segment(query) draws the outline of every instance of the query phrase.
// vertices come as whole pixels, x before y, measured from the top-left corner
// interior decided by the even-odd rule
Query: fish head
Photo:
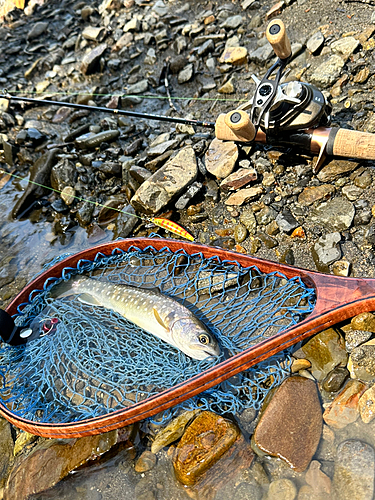
[[[171,330],[172,338],[179,349],[192,358],[202,360],[211,357],[216,357],[220,355],[220,348],[216,340],[212,334],[208,332],[200,322],[190,318],[178,318],[173,324]]]

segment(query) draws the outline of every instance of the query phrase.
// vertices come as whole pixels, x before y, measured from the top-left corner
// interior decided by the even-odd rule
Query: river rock
[[[375,338],[353,349],[350,355],[348,363],[348,368],[351,374],[351,377],[363,380],[363,381],[367,382],[375,380]]]
[[[175,157],[171,159],[155,173],[141,185],[131,200],[131,205],[137,210],[150,214],[156,214],[183,191],[186,187],[194,181],[198,173],[197,163],[194,151],[192,147],[186,147],[179,152]]]
[[[373,332],[354,329],[350,329],[345,332],[345,344],[347,352],[352,352],[354,348],[364,343],[371,338]]]
[[[146,450],[140,455],[140,456],[137,460],[134,467],[135,471],[139,473],[143,473],[148,471],[152,469],[156,464],[157,459],[155,454],[150,451]]]
[[[359,40],[352,36],[348,36],[340,39],[334,42],[330,45],[332,52],[338,54],[346,61],[353,53],[360,44]]]
[[[34,39],[38,37],[46,31],[48,27],[49,23],[47,22],[40,22],[42,21],[34,23],[30,31],[29,31],[27,35],[27,40],[29,41]]]
[[[25,431],[26,432],[22,432],[18,435],[14,445],[14,449],[13,452],[14,456],[17,456],[27,445],[32,443],[38,439],[38,436],[32,434]]]
[[[189,186],[184,194],[177,200],[175,204],[175,208],[178,210],[182,210],[186,208],[187,206],[193,199],[202,189],[203,187],[202,183],[195,181]]]
[[[309,206],[318,201],[329,199],[332,195],[336,189],[332,185],[328,184],[321,184],[323,185],[316,186],[306,187],[298,197],[298,203],[304,206]]]
[[[266,43],[249,54],[249,59],[257,64],[261,65],[266,63],[274,54],[274,52],[271,45],[267,43]]]
[[[280,230],[288,234],[292,232],[293,230],[299,226],[299,225],[298,221],[297,221],[289,210],[283,210],[283,211],[279,213],[276,217],[276,221],[278,226]]]
[[[243,20],[242,16],[240,15],[234,15],[236,16],[231,16],[226,19],[220,26],[221,27],[229,29],[235,29],[239,27],[242,24]]]
[[[152,143],[147,151],[147,155],[152,158],[160,156],[164,154],[169,150],[173,149],[178,143],[179,142],[175,139],[170,139],[172,140],[167,140],[157,143]]]
[[[350,228],[355,214],[355,209],[353,204],[347,199],[342,197],[338,197],[323,203],[317,208],[311,211],[310,215],[308,218],[309,222],[320,225],[333,232],[338,231],[344,231]]]
[[[151,446],[151,451],[156,454],[159,451],[164,447],[176,441],[182,436],[184,432],[186,427],[193,418],[198,414],[199,414],[200,410],[194,410],[190,411],[186,411],[177,417],[172,420],[168,425],[160,430],[156,436]]]
[[[230,421],[214,413],[208,411],[204,411],[198,415],[186,430],[175,450],[173,457],[173,464],[175,473],[177,478],[182,484],[189,485],[195,484],[202,474],[221,458],[224,453],[228,451],[240,435],[240,431],[236,425]]]
[[[342,443],[338,446],[333,479],[333,486],[336,494],[336,498],[342,500],[365,500],[373,498],[374,492],[374,479],[375,457],[373,448],[369,445],[359,440],[349,440]]]
[[[235,143],[230,141],[222,141],[215,138],[211,143],[208,150],[205,155],[205,163],[207,171],[218,178],[225,178],[229,176],[234,169],[238,156],[238,149]]]
[[[342,276],[346,277],[349,276],[351,265],[347,260],[343,259],[336,261],[333,263],[332,270],[334,275],[338,276]]]
[[[116,443],[117,435],[117,431],[112,431],[107,433],[95,436],[84,437],[79,439],[61,439],[45,440],[38,443],[28,456],[20,456],[12,470],[7,482],[4,492],[4,500],[25,500],[31,495],[36,494],[53,486],[70,472],[82,464],[99,456],[106,452]]]
[[[11,427],[7,420],[0,418],[0,487],[3,487],[5,483],[8,474],[8,470],[13,461],[13,449],[14,443],[13,443]]]
[[[322,381],[330,371],[339,365],[345,365],[347,360],[347,354],[343,340],[337,331],[333,328],[330,328],[316,335],[311,339],[297,351],[294,354],[295,357],[302,358],[306,358],[311,362],[312,366],[311,371],[316,380]]]
[[[181,84],[186,83],[191,80],[193,76],[194,68],[193,64],[188,64],[184,69],[179,72],[178,77],[178,83]]]
[[[225,202],[226,205],[237,206],[241,205],[257,198],[262,194],[264,190],[263,186],[259,185],[254,187],[242,189],[230,195],[228,199]]]
[[[138,218],[131,215],[136,213],[134,209],[131,205],[126,205],[119,214],[116,219],[116,226],[115,237],[125,238],[129,236],[137,224],[138,222]]]
[[[327,392],[337,392],[343,385],[349,376],[350,375],[348,369],[345,367],[337,367],[327,374],[327,375],[323,380],[321,384],[323,389]]]
[[[297,489],[295,484],[289,479],[280,479],[270,482],[269,488],[267,496],[267,500],[294,500],[297,495]]]
[[[84,75],[90,75],[100,70],[100,60],[104,53],[107,48],[107,43],[102,43],[90,51],[83,57],[80,69]]]
[[[352,318],[351,322],[351,326],[354,330],[358,330],[375,333],[375,315],[370,312],[363,312]]]
[[[325,164],[316,177],[322,182],[331,182],[355,170],[358,166],[359,162],[354,161],[333,159],[329,163]]]
[[[246,63],[248,51],[245,47],[229,47],[224,50],[219,60],[220,64],[226,64],[241,65]]]
[[[244,186],[249,183],[257,180],[257,173],[255,169],[251,168],[240,168],[235,172],[234,172],[227,177],[222,181],[220,185],[221,189],[230,191],[238,189]]]
[[[336,54],[334,54],[331,56],[315,69],[315,70],[310,77],[310,82],[321,88],[325,88],[333,84],[337,79],[340,75],[340,73],[345,64],[345,62],[343,58]]]
[[[240,222],[246,227],[250,234],[254,234],[256,233],[257,223],[254,213],[251,207],[245,207],[240,217]]]
[[[324,36],[320,30],[319,30],[310,37],[306,44],[307,49],[313,54],[319,51],[323,45],[325,40]]]
[[[341,240],[341,236],[339,232],[333,232],[320,237],[313,247],[312,252],[315,264],[318,270],[324,272],[328,272],[328,266],[334,262],[341,258],[341,250],[338,244]]]
[[[362,395],[359,400],[358,405],[359,411],[361,418],[364,423],[368,423],[372,421],[375,417],[375,385],[366,390]]]
[[[344,388],[336,397],[330,405],[325,411],[323,415],[323,418],[326,424],[337,429],[341,429],[356,421],[359,416],[358,402],[366,387],[365,384],[357,380],[349,380]]]
[[[255,430],[254,439],[256,446],[266,453],[283,459],[297,471],[304,471],[309,464],[318,446],[322,430],[322,414],[316,384],[311,380],[297,375],[286,379],[276,391],[264,411]]]
[[[313,460],[310,465],[306,473],[305,478],[306,482],[312,489],[313,495],[327,495],[326,498],[328,498],[331,492],[332,487],[331,483],[331,479],[325,474],[321,470],[321,464],[318,460]]]

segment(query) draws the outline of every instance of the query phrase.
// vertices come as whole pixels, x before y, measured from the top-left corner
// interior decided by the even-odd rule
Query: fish
[[[163,294],[157,289],[142,288],[123,284],[116,284],[82,276],[78,276],[68,281],[55,285],[50,297],[57,298],[73,295],[79,295],[78,300],[83,303],[111,309],[147,332],[159,338],[180,350],[193,359],[202,360],[220,355],[220,348],[216,339],[189,309],[175,300]]]

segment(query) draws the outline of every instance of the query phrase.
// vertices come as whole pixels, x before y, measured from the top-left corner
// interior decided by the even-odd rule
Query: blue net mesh
[[[62,275],[47,279],[42,290],[34,290],[30,295],[28,303],[19,306],[15,321],[21,326],[53,318],[59,319],[54,333],[17,347],[2,344],[0,350],[0,371],[2,378],[0,394],[4,404],[16,415],[38,422],[63,423],[98,417],[131,405],[184,381],[227,358],[297,323],[313,310],[315,302],[315,291],[304,284],[299,277],[288,279],[279,273],[262,274],[256,267],[244,268],[235,261],[221,261],[217,258],[206,259],[201,254],[189,255],[183,250],[172,252],[167,248],[157,251],[152,247],[143,250],[133,247],[126,252],[116,249],[109,258],[99,253],[93,261],[81,260],[76,268],[65,268]],[[81,303],[75,296],[51,300],[50,291],[54,285],[79,273],[98,280],[147,288],[152,287],[182,303],[192,311],[217,338],[222,350],[221,358],[200,361],[193,359],[110,310]],[[281,353],[181,404],[176,408],[200,408],[223,412],[238,413],[249,406],[258,409],[269,390],[280,383],[289,372],[290,358],[288,352]],[[163,415],[167,418],[176,411],[175,407]]]

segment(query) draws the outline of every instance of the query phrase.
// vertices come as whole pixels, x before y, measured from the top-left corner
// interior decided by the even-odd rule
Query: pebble
[[[303,370],[307,369],[311,367],[311,363],[309,360],[305,359],[294,359],[291,368],[291,372],[294,373],[298,372],[299,370]]]
[[[102,43],[90,51],[83,57],[80,68],[82,73],[87,76],[100,71],[100,60],[104,53],[107,48],[107,43]]]
[[[325,474],[321,470],[321,464],[318,460],[313,460],[310,465],[306,473],[305,478],[306,482],[312,489],[314,495],[330,495],[332,488],[331,479]]]
[[[69,206],[75,201],[75,190],[73,187],[69,186],[65,186],[60,195],[65,204]]]
[[[375,386],[372,386],[363,393],[359,400],[358,405],[359,410],[362,421],[367,424],[371,422],[375,417]]]
[[[246,238],[248,234],[248,231],[245,225],[241,224],[237,224],[234,229],[234,238],[237,244],[238,243],[242,243]]]
[[[139,473],[143,473],[148,471],[152,469],[156,464],[157,458],[155,454],[150,451],[146,450],[145,450],[137,460],[134,467],[135,471]]]
[[[329,199],[334,193],[336,189],[332,185],[328,184],[321,184],[323,185],[307,187],[299,194],[298,199],[298,203],[304,206],[309,206],[318,201]]]
[[[127,92],[129,95],[138,94],[142,94],[148,91],[148,80],[142,80],[132,85],[128,86],[127,91]]]
[[[238,149],[235,143],[230,141],[224,142],[215,138],[211,143],[205,155],[205,165],[208,172],[218,178],[226,178],[231,174],[235,167],[238,157]]]
[[[364,383],[358,380],[354,380],[350,379],[347,383],[342,391],[338,394],[330,405],[325,411],[323,415],[323,418],[326,424],[337,429],[341,429],[356,421],[359,416],[358,402],[366,387]]]
[[[374,480],[375,458],[374,449],[368,444],[355,438],[354,440],[345,441],[340,444],[337,449],[337,456],[335,464],[333,480],[333,486],[337,497],[341,500],[365,500],[373,498],[374,492]]]
[[[317,208],[312,210],[308,218],[309,221],[314,224],[318,224],[333,232],[342,231],[349,229],[354,219],[355,211],[354,205],[346,198],[340,197],[336,197],[331,200],[324,202]]]
[[[335,392],[339,391],[345,382],[348,378],[350,374],[346,367],[337,367],[330,372],[325,376],[321,383],[322,388],[327,392]]]
[[[336,180],[342,177],[355,170],[358,166],[360,162],[354,161],[333,159],[329,163],[325,164],[316,177],[322,182],[331,182]]]
[[[359,314],[352,318],[351,323],[351,327],[355,330],[360,330],[362,331],[375,333],[375,315],[370,312],[364,312]]]
[[[270,483],[268,492],[267,496],[267,500],[294,500],[297,495],[297,489],[295,484],[289,479],[279,479]]]
[[[221,94],[231,94],[235,92],[235,88],[233,82],[234,81],[231,77],[228,81],[218,88],[218,92]]]
[[[349,276],[351,266],[349,262],[345,260],[337,260],[337,261],[333,263],[332,270],[334,275],[338,276],[342,276],[346,277]]]
[[[312,35],[306,43],[306,46],[310,53],[314,54],[319,51],[322,47],[324,43],[325,39],[324,36],[320,30],[313,35]]]
[[[360,379],[366,382],[370,382],[375,380],[375,338],[353,349],[350,355],[348,363],[348,368],[352,376],[350,377]]]
[[[192,419],[198,415],[200,411],[198,410],[194,410],[190,411],[185,411],[160,430],[153,441],[151,447],[151,452],[155,454],[159,452],[163,447],[167,446],[176,441],[182,436],[184,432],[186,427]]]
[[[344,67],[345,63],[344,59],[340,56],[336,54],[333,54],[319,66],[315,70],[310,77],[310,83],[312,83],[320,88],[326,88],[334,83],[340,75],[341,71]]]
[[[298,376],[293,376],[286,379],[276,391],[266,406],[262,414],[253,436],[256,446],[266,453],[280,458],[285,461],[298,472],[304,471],[308,466],[317,448],[322,433],[322,414],[316,384],[312,381],[306,378]],[[303,440],[303,446],[300,445]]]
[[[360,44],[359,40],[352,36],[348,36],[340,39],[334,42],[330,46],[331,50],[335,53],[340,55],[345,61],[350,57]]]
[[[219,63],[224,64],[241,65],[246,63],[248,51],[245,47],[229,47],[224,50],[219,60]]]
[[[349,353],[356,347],[364,343],[371,338],[373,332],[354,329],[349,329],[349,330],[345,332],[345,341],[346,349]]]
[[[194,67],[193,64],[188,64],[185,68],[180,71],[178,75],[178,82],[179,84],[183,84],[188,82],[192,79],[194,71]]]
[[[203,186],[202,183],[195,181],[189,186],[184,194],[179,198],[175,204],[175,208],[178,210],[182,210],[186,208],[187,206],[202,189]]]
[[[320,237],[312,249],[312,253],[317,269],[323,272],[327,270],[329,265],[341,258],[341,250],[338,244],[341,240],[341,236],[339,232],[333,232]]]
[[[283,210],[283,211],[279,213],[276,217],[276,221],[280,230],[288,234],[291,233],[294,229],[298,227],[299,225],[298,221],[297,221],[289,210]]]
[[[47,22],[43,22],[39,21],[41,22],[36,22],[28,33],[26,37],[28,41],[32,40],[38,37],[42,34],[48,29],[49,23]]]
[[[245,207],[240,216],[240,221],[247,229],[250,234],[255,234],[256,232],[257,223],[253,210],[249,207]]]
[[[246,185],[251,182],[257,181],[257,173],[255,169],[251,168],[239,168],[239,169],[226,177],[220,184],[220,188],[226,191],[227,190],[231,191],[236,190]]]

